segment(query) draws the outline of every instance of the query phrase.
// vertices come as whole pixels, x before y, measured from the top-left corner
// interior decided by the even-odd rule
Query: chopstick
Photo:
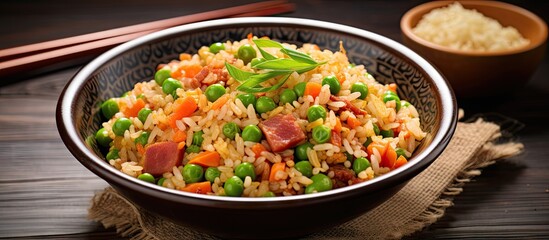
[[[72,37],[0,50],[0,71],[0,77],[5,77],[13,75],[20,72],[35,69],[50,70],[67,65],[62,62],[69,60],[75,60],[88,57],[92,55],[98,54],[114,46],[144,35],[167,28],[188,23],[219,18],[232,17],[264,16],[284,13],[294,11],[295,5],[283,0],[261,2],[232,7],[178,17],[161,20],[118,28]]]

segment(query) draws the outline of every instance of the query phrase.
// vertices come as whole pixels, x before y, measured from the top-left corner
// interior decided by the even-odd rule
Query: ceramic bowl
[[[81,69],[66,86],[60,97],[57,108],[57,125],[61,136],[67,147],[80,163],[106,181],[132,202],[146,210],[160,215],[198,231],[226,238],[280,238],[302,236],[348,221],[379,205],[393,195],[412,178],[432,163],[448,144],[456,126],[456,103],[452,92],[442,75],[424,59],[406,47],[385,37],[352,27],[326,22],[303,19],[267,17],[263,18],[235,18],[196,23],[173,28],[150,34],[117,47],[103,54]],[[398,92],[402,99],[406,99],[416,107],[422,120],[422,128],[429,133],[407,164],[389,173],[369,181],[347,187],[315,194],[270,198],[241,198],[193,194],[157,186],[126,175],[109,165],[95,145],[92,137],[101,124],[99,108],[101,102],[130,90],[135,83],[152,79],[157,65],[177,58],[181,52],[194,53],[202,46],[217,42],[244,39],[249,32],[259,36],[268,36],[279,41],[299,44],[310,42],[317,44],[321,49],[339,50],[339,40],[343,42],[351,62],[362,64],[381,82],[398,84]]]
[[[484,96],[495,96],[509,93],[524,86],[532,76],[542,60],[545,52],[548,31],[545,22],[534,14],[520,7],[505,3],[494,1],[458,1],[467,9],[474,9],[486,16],[498,21],[504,26],[511,26],[517,29],[523,37],[530,40],[529,44],[520,48],[490,52],[470,51],[458,50],[432,43],[415,35],[412,30],[424,15],[435,9],[447,6],[455,1],[434,1],[419,5],[411,9],[403,15],[400,25],[404,44],[434,64],[449,81],[458,98],[466,98]]]

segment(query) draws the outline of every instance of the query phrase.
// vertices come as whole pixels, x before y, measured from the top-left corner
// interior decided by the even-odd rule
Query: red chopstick
[[[50,70],[60,67],[65,67],[68,60],[75,60],[88,57],[92,55],[96,55],[112,47],[152,32],[171,27],[188,23],[219,18],[230,17],[259,16],[264,16],[284,13],[293,11],[296,6],[283,0],[261,2],[194,14],[162,20],[145,23],[103,31],[66,38],[0,50],[0,77],[5,77],[14,75],[21,72],[35,69]]]

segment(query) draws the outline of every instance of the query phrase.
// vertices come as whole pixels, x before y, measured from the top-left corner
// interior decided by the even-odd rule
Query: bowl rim
[[[510,55],[529,51],[537,48],[541,46],[546,42],[548,35],[548,28],[544,20],[535,14],[521,7],[507,3],[495,1],[466,1],[461,0],[451,1],[444,0],[442,1],[432,1],[418,5],[407,11],[402,17],[400,23],[401,32],[413,41],[426,47],[439,51],[458,55],[475,56],[497,56]],[[444,7],[455,2],[458,2],[466,8],[471,5],[491,7],[517,13],[526,17],[535,22],[542,37],[535,41],[530,40],[530,43],[522,47],[506,50],[490,51],[460,50],[445,46],[433,43],[420,37],[413,33],[411,23],[412,18],[413,18],[425,11],[421,17],[434,9]]]
[[[457,102],[449,84],[440,72],[426,60],[402,44],[381,35],[364,30],[340,24],[323,21],[299,18],[279,17],[242,17],[240,18],[220,19],[188,24],[159,31],[143,36],[120,45],[104,53],[79,70],[75,75],[66,85],[59,98],[56,110],[56,124],[62,139],[69,151],[86,167],[111,185],[115,182],[117,186],[123,186],[133,190],[176,202],[182,202],[211,207],[222,207],[213,203],[219,202],[239,204],[254,203],[288,202],[304,204],[314,200],[321,201],[344,196],[340,193],[357,193],[366,188],[368,192],[375,191],[385,188],[385,184],[392,186],[400,184],[399,176],[406,176],[422,170],[432,163],[442,152],[448,144],[455,130],[457,122]],[[392,49],[401,57],[410,59],[413,63],[418,65],[434,82],[433,88],[437,90],[439,100],[441,104],[439,114],[441,118],[439,131],[433,137],[431,144],[424,149],[421,153],[415,156],[414,161],[379,177],[357,184],[320,193],[279,197],[259,198],[217,196],[189,193],[170,189],[152,184],[127,175],[113,167],[86,147],[84,140],[80,138],[72,118],[73,112],[79,110],[73,108],[77,93],[81,91],[87,79],[99,68],[110,60],[144,44],[182,35],[186,32],[193,31],[215,27],[220,28],[244,26],[291,26],[325,30],[366,39]],[[260,203],[246,206],[261,206]]]

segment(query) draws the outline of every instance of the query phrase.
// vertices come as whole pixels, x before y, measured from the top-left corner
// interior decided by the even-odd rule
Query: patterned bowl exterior
[[[178,58],[180,53],[196,53],[201,46],[207,46],[214,42],[221,42],[244,39],[250,33],[259,36],[268,36],[274,40],[296,44],[311,43],[317,44],[321,49],[338,50],[341,40],[351,63],[364,65],[369,72],[381,83],[397,83],[399,96],[414,105],[420,113],[422,128],[429,133],[409,163],[418,162],[402,170],[394,171],[382,180],[362,186],[352,186],[355,192],[359,188],[368,186],[372,189],[389,188],[387,196],[380,194],[370,206],[342,216],[338,219],[330,219],[329,226],[351,218],[375,206],[396,192],[404,183],[429,165],[442,151],[447,144],[455,128],[456,120],[456,109],[454,96],[442,76],[434,69],[427,69],[428,63],[403,46],[384,37],[358,29],[340,25],[323,28],[331,23],[300,19],[280,18],[244,18],[237,19],[211,21],[196,27],[171,29],[146,38],[123,45],[110,52],[103,55],[79,72],[67,86],[60,99],[58,107],[58,127],[62,137],[68,147],[81,163],[106,180],[139,205],[146,205],[135,199],[141,190],[148,194],[146,188],[154,188],[155,193],[168,191],[171,195],[164,197],[176,202],[181,200],[174,198],[173,194],[196,197],[157,188],[125,177],[120,173],[114,173],[108,163],[101,162],[103,157],[95,144],[93,136],[103,121],[100,112],[100,105],[104,100],[121,95],[132,88],[135,83],[152,80],[157,65]],[[301,232],[295,229],[280,236],[294,236],[310,233],[314,228],[304,228]],[[223,232],[227,230],[215,229],[217,235],[233,237],[247,237]],[[160,209],[151,209],[169,217],[174,218]],[[248,200],[232,200],[244,205]],[[174,219],[184,224],[186,220]],[[194,226],[207,231],[203,226]],[[438,146],[431,146],[434,140]],[[313,198],[310,196],[301,196],[301,198]],[[127,191],[136,186],[140,188]],[[350,191],[338,191],[344,194]],[[328,200],[331,194],[325,194]]]

